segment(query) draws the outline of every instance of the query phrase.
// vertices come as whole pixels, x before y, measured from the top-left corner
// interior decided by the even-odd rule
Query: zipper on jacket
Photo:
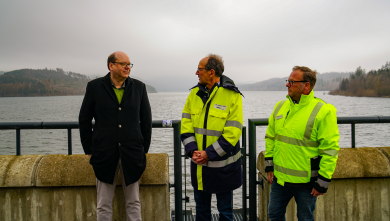
[[[207,89],[205,91],[207,99],[205,103],[204,104],[203,109],[206,104],[209,98],[209,93]]]
[[[206,110],[204,122],[204,127],[202,128],[207,129],[207,124],[208,114],[211,102],[211,100],[207,105]],[[203,135],[203,151],[207,148],[206,143],[207,145],[207,135]]]
[[[208,99],[209,99],[211,100],[207,100],[207,105],[205,115],[204,124],[203,128],[206,129],[207,129],[207,122],[209,109],[211,104],[212,98],[210,99],[210,95],[211,94],[207,93]],[[207,135],[203,135],[203,151],[207,148],[206,143],[207,145]],[[215,91],[216,89],[214,96],[215,98],[218,88],[214,88]]]
[[[290,110],[289,110],[286,115],[285,122],[284,120],[283,127],[284,127],[288,117]]]

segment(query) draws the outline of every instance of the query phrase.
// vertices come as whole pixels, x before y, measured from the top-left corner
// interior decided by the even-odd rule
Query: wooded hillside
[[[90,79],[86,76],[78,73],[70,72],[65,72],[60,68],[53,70],[45,68],[47,69],[37,69],[39,70],[27,69],[15,70],[10,72],[6,72],[2,75],[0,75],[0,96],[3,97],[32,96],[49,96],[72,95],[80,95],[84,94],[87,83]]]
[[[387,63],[377,70],[371,70],[366,75],[366,71],[359,66],[354,73],[350,74],[349,78],[343,78],[339,85],[338,89],[334,91],[330,92],[330,94],[335,95],[355,96],[374,97],[390,97],[390,62],[385,62]]]
[[[55,70],[47,69],[39,69],[35,70],[31,69],[23,69],[6,72],[0,75],[0,97],[18,97],[41,96],[53,96],[76,95],[84,95],[87,83],[91,80],[88,76],[72,72],[66,72],[59,68]],[[152,86],[146,85],[148,93],[157,93],[156,89]]]

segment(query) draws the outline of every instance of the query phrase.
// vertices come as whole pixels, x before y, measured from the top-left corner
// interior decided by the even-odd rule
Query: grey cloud
[[[0,3],[0,28],[1,32],[0,51],[0,71],[7,71],[23,68],[60,68],[89,75],[104,75],[107,71],[105,62],[108,55],[114,51],[120,50],[129,54],[131,61],[135,63],[132,73],[148,80],[163,78],[167,82],[184,82],[189,85],[196,84],[195,70],[199,60],[210,52],[222,55],[225,59],[226,73],[235,80],[244,82],[265,80],[270,78],[287,76],[294,65],[306,65],[314,68],[321,72],[334,71],[352,71],[359,65],[367,69],[376,69],[390,59],[390,46],[387,42],[390,32],[388,28],[390,1],[202,1],[55,1],[37,1],[8,1]]]

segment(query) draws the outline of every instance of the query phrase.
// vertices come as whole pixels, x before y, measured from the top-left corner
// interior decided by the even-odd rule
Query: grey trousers
[[[114,197],[114,193],[116,185],[118,172],[120,167],[122,172],[121,160],[119,160],[115,175],[114,181],[113,185],[102,182],[97,179],[96,185],[97,191],[97,221],[112,221],[112,202]],[[124,177],[121,171],[122,185],[125,199],[126,209],[126,221],[142,221],[141,214],[141,204],[139,198],[139,181],[136,182],[126,187]]]

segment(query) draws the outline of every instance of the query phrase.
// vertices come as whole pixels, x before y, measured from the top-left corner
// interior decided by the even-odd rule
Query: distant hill
[[[74,95],[80,95],[85,93],[86,84],[90,79],[86,76],[78,73],[70,72],[65,72],[60,68],[53,70],[45,68],[36,70],[30,69],[24,69],[7,72],[0,76],[0,97],[7,97],[30,96],[51,96]]]
[[[365,69],[362,69],[360,65],[353,74],[352,72],[347,78],[342,79],[339,86],[336,90],[330,92],[330,94],[335,95],[353,96],[364,97],[390,97],[390,63],[389,61],[379,69],[377,70],[372,70],[367,73]]]
[[[0,97],[17,97],[24,96],[22,97],[35,96],[53,96],[76,95],[84,95],[87,83],[91,80],[88,76],[72,72],[66,72],[59,68],[53,70],[45,68],[36,70],[32,69],[24,69],[7,72],[0,74]],[[147,85],[147,89],[149,93],[155,93],[157,92],[154,87]]]
[[[282,78],[273,78],[263,81],[251,84],[238,84],[238,88],[243,91],[282,91],[286,90],[286,81],[288,77]],[[328,72],[330,73],[317,74],[317,81],[314,90],[319,91],[329,91],[337,89],[342,79],[349,76],[351,73],[341,72]]]
[[[158,93],[156,89],[152,86],[151,85],[145,84],[146,86],[147,92],[150,93]]]
[[[0,71],[0,75],[4,74],[5,72],[4,71]]]
[[[132,76],[132,75],[129,77],[142,81],[144,84],[145,82],[146,88],[148,93],[158,93],[156,89],[154,89],[156,88],[148,84],[147,83],[144,79],[140,78],[137,76]]]

